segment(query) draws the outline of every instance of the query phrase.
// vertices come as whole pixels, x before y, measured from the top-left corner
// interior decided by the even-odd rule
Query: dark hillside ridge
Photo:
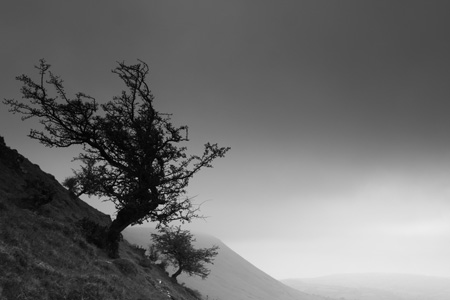
[[[131,300],[160,300],[164,299],[187,300],[202,299],[199,293],[172,282],[165,272],[153,264],[145,257],[143,249],[138,248],[125,241],[120,243],[120,259],[111,259],[101,250],[87,242],[81,229],[75,223],[83,218],[87,218],[99,224],[108,225],[111,221],[110,217],[91,207],[81,200],[72,196],[53,176],[42,171],[39,167],[5,144],[4,140],[0,135],[0,300],[57,300],[61,299],[74,300],[112,300],[116,299]]]
[[[86,217],[102,225],[108,225],[111,221],[110,217],[100,212],[78,198],[72,197],[62,185],[57,181],[53,175],[43,172],[38,165],[34,164],[15,150],[9,148],[4,142],[4,138],[0,136],[0,197],[8,200],[20,207],[36,211],[41,215],[60,221],[74,222],[82,218]]]

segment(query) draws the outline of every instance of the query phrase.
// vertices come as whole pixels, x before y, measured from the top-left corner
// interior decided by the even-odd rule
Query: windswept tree
[[[196,249],[192,243],[196,241],[193,235],[187,230],[181,230],[180,226],[175,227],[166,227],[159,229],[159,234],[151,234],[153,243],[150,247],[150,253],[155,255],[155,253],[178,269],[170,276],[175,280],[183,271],[191,276],[196,275],[201,277],[204,279],[211,273],[205,266],[205,264],[212,264],[215,257],[218,253],[217,251],[219,247],[215,245],[210,248],[206,248]]]
[[[215,158],[223,157],[230,148],[206,143],[202,155],[188,155],[183,142],[188,141],[188,126],[175,127],[171,122],[171,115],[156,111],[153,104],[154,98],[146,81],[149,70],[148,65],[141,61],[133,66],[121,62],[112,72],[122,80],[126,87],[120,95],[105,103],[98,103],[93,97],[81,92],[70,98],[65,91],[61,78],[49,71],[50,65],[41,59],[37,67],[40,78],[36,81],[26,75],[16,77],[22,84],[22,100],[4,99],[4,104],[10,106],[10,112],[22,114],[22,120],[36,117],[43,126],[43,130],[30,129],[29,137],[37,140],[47,147],[68,147],[74,145],[82,145],[83,151],[75,158],[81,162],[81,169],[75,172],[69,184],[75,195],[85,194],[98,196],[114,202],[117,211],[116,216],[107,230],[104,243],[111,257],[118,257],[118,244],[123,230],[129,225],[140,224],[145,221],[154,221],[164,225],[174,220],[189,221],[193,218],[198,217],[197,210],[186,195],[186,188],[191,178],[203,168],[212,167],[211,163]]]

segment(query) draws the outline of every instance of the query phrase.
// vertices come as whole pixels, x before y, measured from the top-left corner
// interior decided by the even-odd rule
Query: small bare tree
[[[180,225],[174,228],[170,227],[165,227],[160,229],[158,234],[152,234],[152,239],[154,244],[151,245],[149,250],[155,256],[155,251],[165,260],[177,268],[177,271],[170,276],[175,280],[183,271],[191,276],[196,275],[202,277],[204,280],[211,272],[204,265],[207,263],[212,264],[215,257],[218,253],[217,251],[219,247],[215,245],[210,248],[195,249],[192,243],[196,241],[190,232],[186,230],[181,230]]]

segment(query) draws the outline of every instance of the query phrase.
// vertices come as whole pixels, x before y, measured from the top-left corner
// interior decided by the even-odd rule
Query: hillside
[[[216,258],[213,265],[209,265],[211,273],[207,279],[203,280],[197,276],[190,277],[183,274],[179,276],[179,281],[184,283],[189,287],[199,291],[204,295],[209,296],[209,299],[226,300],[243,300],[247,299],[270,300],[322,300],[331,298],[320,297],[309,295],[291,288],[271,277],[251,264],[232,250],[219,240],[213,237],[204,235],[196,235],[196,246],[200,248],[210,247],[217,244],[220,247],[218,256]],[[128,241],[146,248],[150,242],[150,237],[151,229],[139,227],[133,227],[125,229],[124,236]]]
[[[450,278],[444,278],[425,276],[401,274],[390,274],[368,273],[366,274],[346,274],[304,279],[293,279],[283,280],[284,283],[299,290],[326,296],[331,294],[334,297],[347,300],[421,300],[425,299],[430,300],[446,300],[450,299]]]
[[[147,261],[142,250],[131,245],[125,241],[120,244],[120,259],[110,259],[100,250],[87,242],[80,228],[74,224],[80,219],[87,218],[105,226],[110,222],[110,217],[96,210],[77,198],[71,197],[52,175],[46,173],[17,152],[6,146],[2,137],[0,137],[0,299],[11,300],[15,299],[36,300],[64,299],[71,300],[97,300],[108,299],[141,300],[147,299],[158,300],[166,299],[187,300],[194,300],[200,297],[198,293],[173,283],[162,270]]]

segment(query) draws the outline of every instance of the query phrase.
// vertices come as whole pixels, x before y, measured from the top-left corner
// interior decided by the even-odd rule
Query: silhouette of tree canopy
[[[71,98],[65,92],[62,79],[50,72],[50,66],[42,58],[37,68],[39,72],[39,80],[35,81],[25,74],[15,78],[22,83],[21,91],[23,100],[4,99],[4,104],[10,106],[10,112],[22,114],[22,120],[36,117],[43,126],[43,130],[31,129],[28,137],[36,140],[49,147],[68,147],[74,145],[83,145],[83,150],[75,159],[82,162],[81,170],[74,171],[74,176],[67,182],[75,195],[85,194],[103,197],[113,202],[117,210],[116,217],[109,227],[105,239],[106,247],[112,257],[118,256],[118,242],[124,229],[129,225],[140,224],[146,220],[165,225],[174,220],[188,221],[199,216],[190,199],[185,194],[190,179],[201,169],[211,167],[214,159],[224,156],[230,148],[206,143],[202,155],[188,155],[186,146],[181,143],[188,141],[188,126],[175,127],[171,122],[171,115],[156,111],[153,104],[154,98],[146,81],[149,70],[148,65],[141,61],[133,66],[121,62],[112,72],[122,80],[126,87],[120,95],[105,103],[99,104],[95,98],[80,92]],[[49,88],[53,88],[53,96],[50,92]]]
[[[156,252],[165,260],[177,268],[177,271],[170,276],[175,280],[183,271],[191,276],[196,275],[202,277],[204,280],[211,272],[204,265],[207,263],[212,264],[215,256],[218,254],[219,247],[215,245],[210,248],[195,249],[192,243],[196,241],[190,232],[186,230],[181,230],[180,225],[174,228],[170,227],[166,227],[159,229],[159,234],[151,234],[153,243],[150,247],[150,251],[154,256]]]

